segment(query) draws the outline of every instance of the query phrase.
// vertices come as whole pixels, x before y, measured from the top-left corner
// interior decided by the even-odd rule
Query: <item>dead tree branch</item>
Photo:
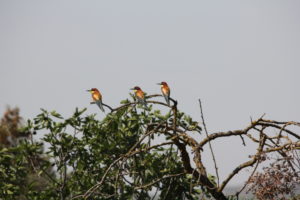
[[[216,160],[212,147],[210,140],[209,142],[209,146],[212,156],[212,157],[214,164],[216,174],[217,180],[217,185],[219,188],[219,178],[218,167],[216,161]],[[206,125],[204,118],[203,110],[201,101],[202,100],[198,99],[200,108],[201,117],[205,132],[207,137],[208,137],[208,133]]]

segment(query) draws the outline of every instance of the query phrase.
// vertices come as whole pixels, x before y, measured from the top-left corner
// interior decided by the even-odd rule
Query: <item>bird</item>
[[[168,105],[170,105],[170,89],[167,83],[163,81],[163,82],[157,84],[161,86],[161,91]]]
[[[103,109],[102,96],[101,94],[97,88],[93,88],[89,90],[86,90],[91,93],[92,97],[93,101],[94,99],[95,104],[99,105],[98,106],[101,110],[101,111],[105,112],[104,107]]]
[[[133,90],[138,101],[140,103],[146,107],[147,107],[147,102],[146,102],[144,93],[140,87],[136,86],[133,88],[130,89]]]

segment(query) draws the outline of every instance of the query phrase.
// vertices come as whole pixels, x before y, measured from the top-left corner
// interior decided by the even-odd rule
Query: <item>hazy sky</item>
[[[300,79],[300,1],[293,0],[209,1],[166,1],[158,0],[146,1],[136,0],[86,1],[0,0],[0,113],[3,113],[7,105],[20,107],[22,116],[30,119],[40,112],[40,108],[57,111],[68,117],[76,107],[88,107],[88,113],[99,112],[98,108],[89,104],[90,96],[85,90],[94,87],[99,88],[103,95],[104,102],[116,107],[121,100],[127,98],[130,87],[138,85],[149,94],[161,92],[155,83],[165,80],[170,84],[172,97],[179,101],[179,108],[200,121],[197,98],[202,98],[208,130],[212,132],[243,128],[250,122],[250,116],[256,118],[266,113],[266,117],[278,120],[291,120],[300,121],[299,91]],[[250,147],[244,148],[239,140],[228,140],[215,144],[222,177],[230,172],[234,166],[243,161],[251,154]],[[211,156],[207,154],[204,158],[204,162],[209,162]],[[235,179],[233,183],[240,183],[244,179]],[[214,172],[211,166],[208,171]]]

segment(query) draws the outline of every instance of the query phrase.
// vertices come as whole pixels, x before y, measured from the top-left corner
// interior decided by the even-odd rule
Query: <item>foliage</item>
[[[280,131],[278,138],[282,140],[286,137],[283,133],[288,125],[300,125],[294,122],[279,122],[261,119],[252,122],[246,129],[208,134],[200,142],[193,138],[194,134],[201,134],[201,127],[190,117],[177,109],[177,101],[172,99],[172,106],[151,99],[160,95],[147,96],[148,107],[144,107],[133,101],[126,100],[121,102],[121,106],[114,109],[104,104],[111,111],[101,120],[97,119],[97,115],[85,115],[86,109],[76,109],[71,117],[65,118],[55,111],[48,112],[44,110],[32,120],[28,120],[25,126],[19,124],[15,130],[20,135],[26,135],[25,139],[16,141],[13,145],[2,144],[0,148],[0,199],[154,199],[198,199],[202,197],[221,199],[233,199],[223,194],[223,190],[232,177],[237,174],[243,169],[262,162],[262,153],[279,152],[288,149],[287,145],[293,149],[300,148],[297,142],[284,143],[278,142],[274,147],[269,144],[267,134],[263,131],[268,127]],[[258,144],[257,152],[251,160],[240,165],[220,184],[217,172],[216,177],[207,173],[201,159],[203,147],[214,140],[233,136],[240,136],[245,144],[243,137],[248,137]],[[154,109],[153,105],[158,105],[169,109],[164,112]],[[37,141],[33,140],[33,133],[39,135],[41,139]],[[295,132],[287,132],[294,137],[299,137]],[[9,127],[8,123],[2,123],[0,127]],[[253,135],[258,132],[258,139]],[[7,134],[9,129],[5,128]]]
[[[22,125],[22,117],[20,117],[19,113],[19,109],[17,108],[12,109],[8,107],[2,119],[1,118],[0,129],[0,145],[3,146],[12,146],[16,145],[19,138],[24,138],[28,137],[28,133],[19,131]]]
[[[46,160],[38,158],[32,155],[39,153],[41,154],[41,144],[29,144],[28,141],[22,141],[17,147],[3,148],[0,151],[0,199],[51,199],[50,197],[54,196],[55,193],[50,190],[46,190],[49,184],[48,176],[46,177],[40,173],[37,173],[36,169],[49,164]],[[51,174],[51,169],[46,169],[49,176],[49,172],[54,178],[54,174]]]
[[[294,192],[297,186],[299,187],[300,179],[300,159],[299,155],[296,150],[291,152],[283,158],[276,158],[266,157],[266,159],[273,161],[268,167],[264,167],[263,172],[259,172],[249,179],[249,186],[248,191],[253,192],[257,199],[262,200],[273,200],[271,199],[285,200],[289,199],[289,196],[294,196]]]
[[[77,109],[71,118],[65,119],[55,111],[49,112],[44,110],[33,120],[27,122],[27,126],[23,128],[23,132],[46,132],[42,140],[48,151],[42,153],[43,145],[26,139],[16,147],[2,149],[1,169],[6,176],[0,181],[5,185],[1,194],[5,199],[14,199],[23,194],[31,199],[70,199],[83,194],[97,184],[106,173],[105,181],[93,195],[93,199],[137,199],[150,199],[157,192],[161,198],[174,199],[180,198],[195,199],[201,192],[198,187],[191,186],[193,182],[191,176],[185,175],[178,152],[171,143],[153,148],[154,139],[160,136],[164,130],[160,127],[155,135],[153,129],[155,125],[168,123],[171,116],[170,112],[163,114],[158,110],[145,110],[140,106],[135,107],[127,106],[107,115],[103,120],[97,120],[95,115],[84,116],[85,109],[81,110]],[[46,177],[47,183],[42,193],[33,187],[33,182],[28,183],[28,178],[27,174],[33,170],[37,171],[38,176]],[[199,130],[190,117],[178,112],[178,124],[190,129]],[[36,157],[45,156],[50,162],[36,164],[32,169],[28,168]],[[110,168],[108,174],[106,171],[114,161],[119,159],[120,161]],[[49,173],[49,167],[55,168],[55,175]],[[135,145],[131,155],[126,154]],[[145,140],[139,141],[142,136]],[[27,184],[27,188],[21,187]],[[129,102],[124,100],[124,104]]]
[[[49,177],[54,179],[54,174],[51,167],[51,164],[46,157],[44,157],[42,144],[36,142],[34,143],[29,141],[29,132],[23,129],[22,119],[19,115],[19,108],[13,108],[15,109],[8,108],[1,121],[0,128],[0,181],[0,199],[44,199],[44,197],[52,197],[54,192],[50,190],[45,190],[49,184]],[[37,171],[43,168],[48,177],[46,177]]]

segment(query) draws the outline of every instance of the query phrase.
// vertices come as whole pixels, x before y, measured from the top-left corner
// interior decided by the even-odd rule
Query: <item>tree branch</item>
[[[251,166],[257,162],[258,161],[263,150],[263,149],[266,139],[265,135],[261,135],[261,141],[258,149],[257,152],[253,158],[253,159],[250,160],[240,165],[233,170],[229,175],[222,183],[218,190],[219,192],[223,191],[223,190],[227,184],[233,177],[235,175],[241,170],[247,167]]]
[[[219,187],[219,177],[218,168],[215,157],[212,147],[210,140],[209,142],[209,146],[212,156],[214,164],[216,174],[217,180],[217,187]],[[202,106],[201,100],[199,99],[198,98],[200,109],[200,110],[202,121],[206,135],[208,138],[208,133],[206,125],[204,118]]]
[[[159,178],[152,182],[144,185],[138,186],[137,186],[134,188],[135,190],[140,189],[144,189],[149,187],[163,180],[164,179],[175,177],[181,176],[185,174],[185,172],[181,172],[183,173],[174,174],[166,175],[161,178]]]

